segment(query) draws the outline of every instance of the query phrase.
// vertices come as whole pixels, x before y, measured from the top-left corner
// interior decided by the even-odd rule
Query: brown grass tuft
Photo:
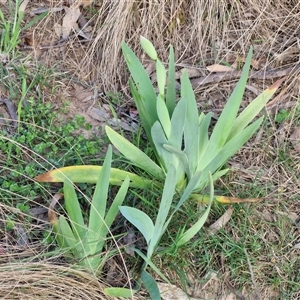
[[[18,263],[9,262],[0,266],[0,283],[1,281],[0,296],[1,299],[26,299],[30,300],[35,299],[84,299],[88,300],[93,299],[113,299],[103,294],[104,285],[99,282],[99,279],[87,273],[75,269],[71,267],[60,265],[50,264],[46,262],[26,262],[22,264]]]

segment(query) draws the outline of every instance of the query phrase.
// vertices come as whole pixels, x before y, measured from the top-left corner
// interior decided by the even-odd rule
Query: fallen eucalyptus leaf
[[[214,65],[208,66],[206,67],[208,71],[213,72],[230,72],[236,70],[228,66],[217,64],[212,64]]]

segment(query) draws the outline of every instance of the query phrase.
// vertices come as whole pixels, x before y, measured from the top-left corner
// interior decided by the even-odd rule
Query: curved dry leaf
[[[72,29],[76,27],[77,25],[78,18],[79,18],[81,14],[80,10],[78,6],[72,6],[69,8],[65,7],[66,14],[63,19],[62,30],[62,38],[65,39],[68,37]]]
[[[57,202],[62,198],[63,194],[59,193],[56,193],[51,200],[51,202],[48,211],[48,218],[50,222],[52,225],[56,223],[58,223],[58,219],[54,210],[54,208]]]
[[[230,206],[222,216],[208,228],[209,232],[212,235],[216,234],[219,230],[225,226],[231,218],[233,212],[233,208]]]
[[[215,73],[222,72],[230,72],[236,70],[231,67],[223,65],[217,64],[212,64],[214,65],[208,66],[206,67],[208,71],[213,72],[217,72]]]
[[[25,0],[20,4],[19,8],[19,12],[25,12],[27,6],[29,2],[29,0]]]

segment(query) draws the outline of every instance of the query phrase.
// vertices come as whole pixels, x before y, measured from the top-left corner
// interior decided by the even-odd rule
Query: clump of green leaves
[[[110,171],[112,156],[112,150],[109,146],[104,162],[103,167],[100,172],[97,182],[94,194],[92,198],[88,220],[88,224],[85,224],[81,208],[72,182],[65,178],[63,189],[66,210],[68,219],[61,215],[58,219],[53,211],[56,200],[55,198],[49,210],[49,216],[53,229],[56,234],[56,240],[61,248],[70,252],[80,265],[87,267],[91,272],[96,273],[100,272],[104,262],[101,253],[106,243],[108,234],[111,226],[119,210],[119,207],[123,202],[129,186],[129,178],[125,179],[108,210],[106,210],[108,195]]]
[[[201,172],[200,179],[195,187],[193,197],[196,198],[196,194],[204,189],[209,184],[209,173],[211,173],[214,181],[227,173],[229,169],[223,169],[224,165],[250,138],[262,123],[263,117],[254,120],[277,89],[281,81],[279,81],[266,90],[255,99],[238,115],[239,109],[243,96],[249,71],[252,54],[252,48],[250,49],[240,80],[226,104],[210,135],[209,129],[212,113],[205,114],[202,112],[198,114],[196,98],[187,74],[183,74],[181,80],[180,98],[176,100],[174,51],[170,46],[168,73],[158,57],[154,46],[145,38],[141,37],[141,45],[150,58],[154,60],[156,67],[158,94],[157,94],[146,71],[136,56],[126,43],[123,43],[122,48],[126,63],[131,73],[130,86],[133,97],[138,110],[140,119],[155,156],[155,161],[122,136],[107,126],[106,133],[113,144],[132,164],[142,169],[159,181],[164,179],[169,169],[170,165],[174,165],[177,170],[176,187],[182,194],[188,183],[197,172]]]

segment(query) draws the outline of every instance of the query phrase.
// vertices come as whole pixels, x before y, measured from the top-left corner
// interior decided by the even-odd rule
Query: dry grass
[[[164,1],[94,1],[93,10],[85,12],[91,19],[93,42],[81,44],[76,39],[70,40],[61,47],[38,51],[38,47],[34,48],[36,57],[50,66],[55,64],[68,75],[68,83],[78,79],[88,87],[98,86],[100,92],[121,92],[128,96],[127,74],[119,47],[125,39],[146,64],[147,58],[142,56],[138,38],[143,35],[152,41],[164,61],[167,59],[168,47],[171,43],[175,47],[178,68],[197,68],[203,76],[208,75],[205,66],[222,61],[229,63],[242,61],[251,45],[255,46],[253,68],[266,71],[285,66],[297,66],[300,62],[300,42],[299,38],[300,26],[300,4],[298,0],[268,1],[255,0],[243,1],[168,0]],[[300,210],[299,152],[291,147],[290,136],[299,120],[293,118],[279,127],[273,120],[281,107],[289,106],[291,110],[296,106],[300,92],[299,71],[289,76],[284,85],[282,93],[267,113],[267,124],[254,140],[230,162],[234,169],[230,177],[224,180],[223,185],[232,195],[263,196],[268,200],[255,207],[247,217],[249,230],[239,229],[239,224],[244,218],[236,218],[235,227],[227,231],[228,236],[233,236],[237,241],[244,234],[258,234],[257,240],[262,239],[264,246],[260,251],[249,253],[255,272],[251,275],[250,266],[246,263],[240,274],[247,274],[249,282],[231,277],[230,263],[224,258],[218,270],[237,289],[244,286],[244,295],[250,295],[252,290],[258,291],[261,299],[288,299],[280,297],[284,290],[289,288],[290,274],[296,276],[300,272],[299,249],[292,249],[293,244],[299,243],[299,229],[296,225]],[[67,297],[71,299],[106,299],[101,292],[102,285],[92,276],[65,266],[58,266],[39,259],[37,255],[35,262],[20,264],[11,261],[0,265],[0,294],[3,299],[60,299]],[[222,108],[234,85],[234,80],[197,87],[197,94],[200,107],[208,108],[216,113]],[[33,33],[38,45],[48,43],[57,39],[52,30],[55,23],[61,21],[63,14],[53,12],[43,23],[36,27]],[[263,80],[250,79],[249,86],[259,92],[274,81],[266,76]],[[271,284],[266,278],[271,274],[283,283]],[[249,101],[254,98],[252,92],[248,91],[245,98]],[[52,1],[53,6],[60,7],[63,1]],[[289,294],[292,299],[298,299],[299,295],[295,292]],[[254,276],[257,287],[253,285],[250,275]],[[289,265],[294,269],[290,273],[286,271]],[[268,254],[277,251],[273,256]]]
[[[94,8],[96,12],[91,19],[93,41],[89,44],[68,48],[68,44],[63,50],[50,49],[51,61],[54,55],[58,62],[62,63],[59,55],[63,55],[68,71],[72,71],[84,80],[98,83],[104,91],[118,91],[126,83],[120,49],[121,41],[126,40],[136,52],[141,54],[139,43],[140,34],[152,40],[162,57],[166,58],[168,46],[172,44],[176,51],[178,65],[183,64],[191,66],[203,67],[222,59],[228,62],[232,62],[247,53],[250,45],[254,46],[256,59],[262,60],[260,65],[262,69],[277,65],[297,63],[299,56],[298,41],[300,5],[298,1],[236,1],[189,1],[177,0],[160,2],[154,1],[95,1]],[[60,14],[56,13],[51,15],[49,19],[37,28],[35,32],[39,37],[44,32],[48,42],[55,38],[53,34],[53,23],[59,22]],[[60,7],[62,2],[56,1],[56,6]]]
[[[99,279],[85,272],[77,271],[72,267],[43,262],[25,262],[20,264],[19,260],[15,262],[11,261],[7,263],[2,263],[0,267],[0,280],[1,284],[0,295],[1,299],[55,299],[112,299],[102,293],[104,285],[99,282]]]

